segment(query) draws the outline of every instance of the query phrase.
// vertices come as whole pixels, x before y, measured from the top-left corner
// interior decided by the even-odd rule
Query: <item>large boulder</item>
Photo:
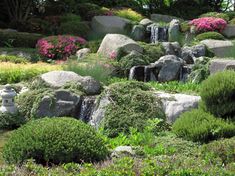
[[[194,108],[197,108],[200,100],[201,99],[200,96],[195,96],[183,94],[171,94],[163,92],[158,92],[157,91],[156,96],[161,99],[163,105],[163,109],[166,115],[167,120],[170,124],[171,123],[175,122],[178,117],[184,112],[188,111]]]
[[[102,56],[110,57],[110,55],[114,52],[118,52],[118,51],[121,47],[125,52],[129,53],[132,51],[136,51],[140,53],[144,52],[143,51],[143,48],[136,42],[130,38],[124,35],[120,34],[107,34],[104,38],[98,50],[98,53],[104,55]]]
[[[172,20],[177,19],[181,21],[183,21],[183,20],[177,17],[168,15],[156,14],[151,14],[151,20],[155,22],[163,22],[170,23]]]
[[[180,37],[180,21],[176,19],[173,19],[170,23],[168,32],[169,34],[169,41],[172,42],[179,41]]]
[[[230,38],[231,37],[235,37],[235,25],[231,25],[229,23],[223,31],[222,34],[227,37]]]
[[[195,58],[202,57],[206,55],[206,49],[205,45],[201,44],[197,44],[199,45],[195,45],[191,47],[187,46],[184,46],[182,49],[182,53],[181,58],[188,64],[194,64],[195,60]]]
[[[170,81],[179,80],[180,72],[182,68],[183,64],[182,60],[176,56],[174,55],[167,55],[162,57],[154,64],[157,66],[162,66],[159,72],[158,77],[158,81],[161,82],[166,82]]]
[[[98,94],[101,92],[101,84],[93,78],[89,76],[83,77],[73,72],[69,71],[52,71],[41,75],[40,77],[42,81],[43,81],[48,85],[53,88],[60,88],[64,86],[68,83],[71,83],[80,84],[82,88],[85,92],[87,95],[91,95]]]
[[[131,25],[131,24],[130,20],[116,16],[97,16],[93,17],[91,24],[93,31],[96,31],[94,32],[102,34],[115,33],[124,34],[128,32],[129,32],[128,29]]]
[[[61,117],[66,116],[77,117],[77,110],[79,106],[81,99],[82,98],[78,95],[72,93],[67,90],[56,90],[54,96],[52,97],[48,96],[44,96],[39,103],[36,112],[36,116],[39,117]]]
[[[144,26],[142,25],[135,25],[132,30],[131,35],[132,38],[136,41],[144,41],[145,40],[145,36],[146,32]]]
[[[211,60],[210,67],[209,66],[210,74],[212,74],[222,71],[229,69],[235,70],[235,60],[221,59],[213,59],[215,60]]]
[[[215,55],[219,57],[223,57],[227,56],[230,51],[231,53],[231,51],[233,47],[233,43],[232,42],[227,40],[227,41],[218,40],[208,39],[206,40],[201,41],[201,43],[206,45]]]
[[[175,55],[179,57],[181,56],[181,48],[179,43],[177,42],[162,42],[162,45],[165,50],[165,54],[168,55]]]
[[[146,27],[154,23],[154,22],[147,18],[145,18],[141,20],[139,24],[144,26],[145,27]]]
[[[77,59],[79,60],[84,58],[90,54],[91,52],[92,51],[88,48],[84,48],[79,50],[76,52]]]

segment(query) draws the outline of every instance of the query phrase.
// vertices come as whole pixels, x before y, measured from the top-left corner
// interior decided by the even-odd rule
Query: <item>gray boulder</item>
[[[130,20],[116,16],[97,16],[93,17],[91,24],[93,31],[96,31],[94,32],[104,34],[113,33],[124,34],[128,32],[127,29],[131,24]]]
[[[182,48],[182,53],[181,58],[188,64],[194,64],[195,60],[195,58],[202,57],[206,55],[206,46],[202,44],[199,44],[191,47],[185,46]]]
[[[120,147],[116,147],[111,154],[111,157],[113,158],[115,158],[113,157],[118,158],[126,156],[134,156],[135,154],[135,153],[131,146],[118,146]]]
[[[80,84],[82,88],[85,92],[87,95],[91,95],[98,94],[101,92],[101,88],[102,88],[101,84],[93,78],[89,76],[83,77],[73,72],[69,71],[52,71],[41,75],[40,78],[47,84],[51,87],[54,88],[60,88],[64,86],[68,83],[71,83]]]
[[[76,54],[76,55],[78,59],[78,60],[82,59],[87,56],[91,53],[91,50],[88,48],[84,48],[79,50],[78,50]]]
[[[144,41],[145,39],[145,31],[146,33],[144,26],[142,25],[135,25],[132,30],[131,35],[132,38],[136,41]]]
[[[222,34],[225,36],[229,38],[234,37],[235,37],[235,25],[228,24],[224,30],[223,30]]]
[[[180,33],[180,21],[176,19],[173,19],[170,23],[168,32],[169,34],[169,41],[172,42],[179,41]]]
[[[48,96],[44,96],[39,103],[36,112],[36,116],[39,117],[54,117],[71,116],[76,117],[76,111],[79,105],[81,98],[80,96],[72,93],[67,90],[56,90],[54,96],[52,97]]]
[[[184,112],[189,111],[192,109],[197,108],[200,100],[201,99],[200,96],[195,96],[183,94],[171,94],[163,92],[156,92],[156,96],[161,99],[163,105],[163,109],[166,115],[167,119],[168,122],[171,123],[175,122],[178,117]]]
[[[179,80],[180,72],[182,68],[183,64],[183,61],[181,59],[174,55],[168,55],[161,57],[155,64],[155,66],[160,65],[162,66],[159,72],[158,77],[158,81],[161,82],[166,82],[170,81]]]
[[[235,60],[221,59],[213,59],[213,61],[212,59],[209,67],[210,73],[211,74],[212,74],[226,70],[230,69],[231,70],[235,70]]]
[[[151,20],[155,22],[163,22],[170,23],[172,20],[177,19],[181,21],[183,21],[183,20],[177,17],[168,15],[156,14],[151,14]]]
[[[98,50],[98,53],[104,55],[102,56],[110,57],[111,53],[114,52],[119,52],[117,51],[121,48],[126,52],[128,53],[132,51],[136,51],[140,53],[142,53],[143,52],[143,48],[136,42],[130,38],[124,35],[118,34],[107,34],[104,38]]]
[[[162,45],[165,50],[165,54],[168,55],[175,55],[179,57],[181,56],[181,48],[178,42],[162,42]]]
[[[139,24],[144,26],[145,27],[146,27],[154,23],[154,22],[147,18],[143,19],[142,19]]]
[[[223,57],[227,56],[229,52],[233,49],[233,45],[234,46],[232,42],[227,40],[228,41],[216,40],[209,39],[201,41],[201,43],[207,46],[215,55],[219,57]]]
[[[93,78],[89,76],[86,76],[82,78],[79,82],[81,85],[83,89],[87,95],[93,95],[100,94],[102,86],[101,85],[99,81],[97,81]]]

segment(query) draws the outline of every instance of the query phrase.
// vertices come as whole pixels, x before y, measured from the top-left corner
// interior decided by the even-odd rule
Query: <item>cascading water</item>
[[[83,97],[82,103],[80,108],[79,117],[82,120],[86,122],[90,121],[91,116],[95,107],[95,104],[96,96],[87,96]]]
[[[151,39],[150,37],[151,43],[164,42],[168,41],[168,28],[167,26],[163,27],[158,25],[159,24],[154,24],[153,26],[152,24],[150,29],[151,35]]]

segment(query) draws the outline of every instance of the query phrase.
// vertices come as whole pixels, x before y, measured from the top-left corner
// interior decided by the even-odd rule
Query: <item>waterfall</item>
[[[151,43],[156,43],[160,41],[160,42],[164,42],[168,41],[168,27],[166,26],[163,27],[162,25],[162,27],[157,24],[153,24],[155,25],[151,25],[150,31],[151,33]]]
[[[129,74],[129,80],[131,80],[135,79],[135,74],[136,66],[135,66],[131,68]]]
[[[83,97],[82,103],[80,108],[79,117],[82,120],[86,122],[90,121],[91,116],[95,107],[95,104],[96,96],[87,96]]]

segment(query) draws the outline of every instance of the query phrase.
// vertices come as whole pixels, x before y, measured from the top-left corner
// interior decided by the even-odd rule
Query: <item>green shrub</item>
[[[103,140],[99,134],[91,127],[78,120],[70,118],[63,117],[59,118],[46,118],[38,120],[32,121],[23,126],[15,131],[13,133],[8,141],[4,146],[3,155],[4,160],[8,163],[21,163],[31,158],[36,160],[37,163],[46,164],[57,164],[73,162],[91,162],[103,160],[107,156],[108,152]]]
[[[60,21],[61,23],[65,23],[69,21],[78,22],[80,22],[81,21],[81,17],[77,15],[70,13],[68,14],[66,14],[60,17]]]
[[[11,129],[15,129],[25,123],[25,118],[19,113],[14,114],[6,113],[0,113],[0,127],[1,131],[3,129],[7,129],[7,130]]]
[[[221,160],[223,164],[234,163],[235,161],[235,152],[234,148],[235,144],[235,137],[228,139],[223,139],[218,141],[214,141],[208,144],[203,145],[200,150],[203,157],[210,160],[212,162],[217,158],[221,159]]]
[[[126,9],[116,10],[114,11],[114,15],[124,18],[128,19],[134,22],[140,22],[144,17],[139,13],[129,8],[130,9]]]
[[[235,72],[233,71],[223,71],[225,72],[220,72],[210,76],[209,78],[202,83],[200,94],[203,102],[204,102],[207,110],[216,116],[223,117],[223,118],[230,117],[235,117],[235,88]]]
[[[230,18],[229,17],[226,13],[210,12],[200,15],[200,17],[210,17],[221,18],[225,20],[225,21],[229,21]]]
[[[16,32],[0,31],[0,46],[3,47],[7,46],[8,47],[20,47],[31,48],[35,48],[36,44],[38,40],[39,39],[43,37],[43,36],[39,34],[27,33],[20,32]]]
[[[103,40],[91,40],[93,41],[88,41],[85,46],[86,47],[90,49],[92,53],[96,53],[98,50],[102,41]]]
[[[26,58],[22,57],[15,56],[11,55],[0,55],[0,62],[8,62],[17,63],[15,64],[20,63],[27,63],[28,61]]]
[[[233,20],[231,19],[235,18],[235,12],[233,11],[228,11],[230,12],[225,12],[225,14],[229,16],[229,20]]]
[[[183,21],[185,22],[181,22],[180,25],[180,31],[184,33],[190,31],[190,25],[188,21]]]
[[[165,54],[165,51],[163,47],[160,43],[158,44],[149,44],[141,42],[140,41],[141,48],[142,46],[144,50],[143,55],[148,56],[149,58],[149,62],[152,63],[156,61],[162,56]]]
[[[61,23],[61,24],[58,30],[58,33],[61,34],[66,35],[64,34],[79,36],[86,38],[87,38],[88,34],[89,30],[90,32],[90,28],[89,26],[86,22],[74,21],[69,21],[65,22]]]
[[[235,135],[235,125],[231,123],[224,121],[221,119],[216,118],[212,115],[202,110],[192,110],[192,111],[184,113],[176,121],[173,125],[173,131],[176,135],[185,139],[197,142],[206,142],[220,138],[225,137],[231,137]]]
[[[229,22],[229,24],[233,24],[234,26],[235,22],[235,18],[232,18]]]
[[[225,39],[223,35],[217,32],[204,32],[206,33],[198,34],[196,37],[196,39],[200,41],[208,39],[223,40]]]
[[[129,133],[130,127],[136,128],[138,131],[142,131],[146,125],[148,120],[156,118],[163,119],[165,118],[164,112],[162,111],[161,104],[160,100],[159,100],[149,92],[150,87],[140,82],[131,81],[129,82],[125,82],[117,83],[110,85],[108,89],[103,93],[109,95],[109,99],[111,100],[111,104],[106,108],[105,116],[103,121],[103,125],[104,131],[109,137],[117,137],[118,133],[123,132],[127,134]]]

